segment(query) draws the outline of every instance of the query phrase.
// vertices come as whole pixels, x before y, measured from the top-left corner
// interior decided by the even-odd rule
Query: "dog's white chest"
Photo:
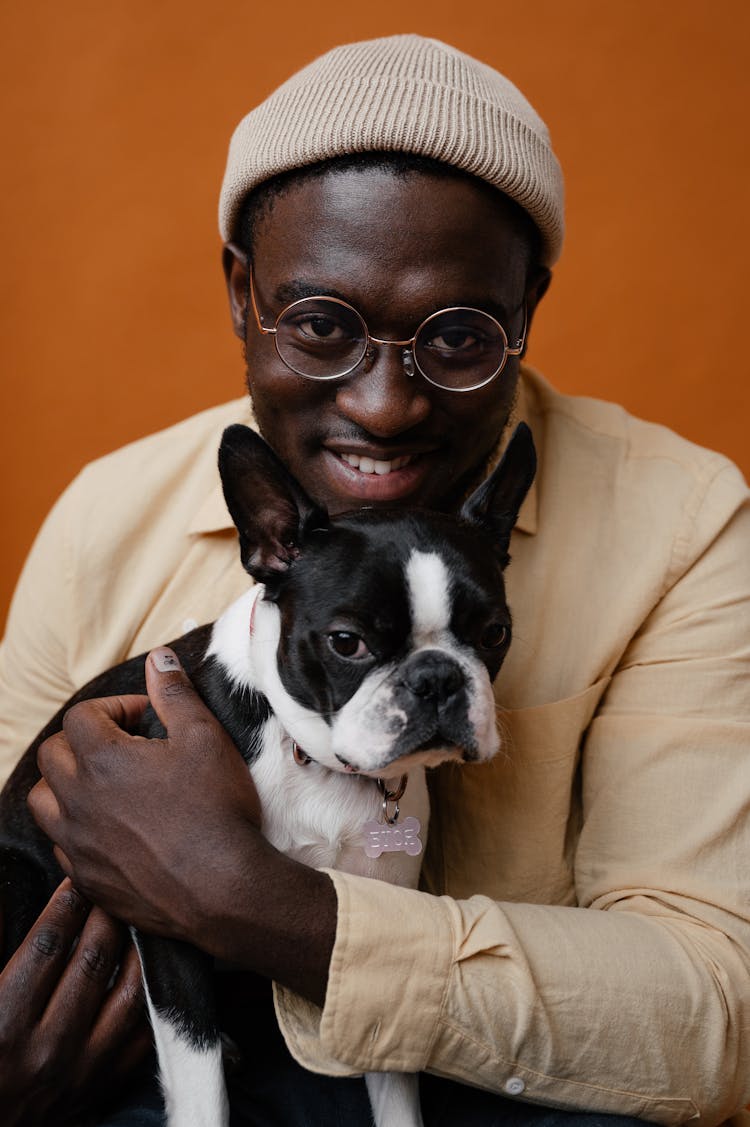
[[[429,813],[429,806],[423,769],[416,769],[410,773],[406,790],[399,804],[399,819],[394,827],[386,826],[383,817],[383,799],[374,779],[331,771],[313,762],[301,766],[294,757],[292,741],[274,716],[265,721],[262,739],[262,751],[249,767],[261,801],[264,836],[279,850],[312,867],[331,867],[404,885],[416,886],[421,862],[420,850],[413,849],[415,819],[422,826],[421,843],[425,842]],[[383,826],[384,836],[399,837],[409,848],[388,848],[376,851],[371,848],[373,823]]]

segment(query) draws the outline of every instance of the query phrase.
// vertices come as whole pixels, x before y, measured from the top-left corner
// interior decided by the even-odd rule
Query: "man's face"
[[[521,233],[499,200],[481,186],[464,179],[443,179],[420,173],[401,178],[385,170],[366,169],[330,173],[298,183],[279,196],[257,226],[253,252],[253,276],[257,304],[264,325],[271,328],[280,312],[295,298],[315,294],[342,298],[360,312],[374,338],[408,340],[427,316],[448,306],[468,306],[490,312],[503,326],[512,344],[522,334],[525,299],[531,313],[544,284],[527,291],[527,255]],[[336,381],[318,382],[293,374],[278,356],[271,336],[260,333],[252,312],[245,318],[246,269],[237,259],[230,260],[229,283],[235,329],[246,340],[248,384],[261,433],[311,495],[334,514],[363,506],[445,506],[455,502],[495,445],[512,409],[518,378],[518,358],[509,358],[501,374],[484,388],[461,394],[432,386],[417,370],[407,376],[400,347],[376,345],[352,373]]]

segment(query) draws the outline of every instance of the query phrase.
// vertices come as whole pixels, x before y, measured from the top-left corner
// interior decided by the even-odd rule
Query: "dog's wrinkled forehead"
[[[432,513],[388,514],[369,510],[335,519],[327,530],[311,532],[300,560],[292,567],[289,580],[297,617],[302,609],[301,624],[312,626],[320,613],[328,617],[339,607],[369,615],[376,627],[397,626],[403,637],[412,633],[415,644],[423,644],[450,627],[451,621],[464,605],[478,608],[487,603],[495,604],[503,588],[501,570],[491,552],[482,545],[478,533],[461,525],[457,520]]]

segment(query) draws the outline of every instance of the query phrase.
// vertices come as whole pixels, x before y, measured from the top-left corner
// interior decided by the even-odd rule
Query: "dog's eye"
[[[501,623],[493,623],[485,629],[480,638],[480,644],[483,649],[495,649],[504,645],[508,637],[509,631],[507,627]]]
[[[328,644],[336,655],[353,660],[359,660],[370,656],[370,651],[362,638],[353,632],[343,631],[334,631],[327,635]]]

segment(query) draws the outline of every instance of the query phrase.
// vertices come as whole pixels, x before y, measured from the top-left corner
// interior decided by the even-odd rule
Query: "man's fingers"
[[[41,830],[54,841],[56,837],[56,833],[60,820],[60,808],[56,798],[45,779],[41,779],[31,790],[27,797],[27,804],[34,819]]]
[[[53,847],[53,853],[61,869],[71,878],[73,874],[73,867],[67,855],[59,845],[55,844]]]
[[[148,1050],[150,1039],[145,1018],[139,964],[125,927],[96,907],[91,908],[66,879],[62,882],[0,976],[0,1047],[0,1077],[3,1111],[14,1109],[13,1124],[67,1122],[82,1098],[90,1099],[94,1089],[108,1095],[125,1080],[126,1069],[138,1063]]]
[[[73,870],[70,860],[58,842],[62,828],[61,811],[57,799],[44,777],[32,788],[27,797],[27,803],[32,816],[41,830],[48,836],[53,843],[53,853],[63,872],[70,878],[73,874]]]
[[[108,1037],[113,1029],[133,1028],[144,1011],[145,994],[140,961],[135,947],[131,940],[127,945],[123,953],[118,972],[104,1006],[97,1021],[97,1029],[100,1035],[103,1031]]]
[[[127,730],[135,728],[148,703],[147,696],[123,695],[117,697],[93,699],[77,703],[65,714],[62,730],[48,737],[37,749],[37,762],[42,778],[30,791],[27,800],[32,815],[41,829],[55,842],[59,842],[59,828],[77,794],[81,768],[95,760],[100,771],[103,759],[100,753],[107,748],[135,738],[127,734]]]
[[[148,702],[146,695],[124,694],[117,696],[96,698],[79,702],[66,712],[63,722],[63,730],[71,744],[76,745],[92,741],[99,742],[112,736],[119,737],[122,731],[135,731]]]
[[[90,749],[95,750],[111,739],[121,739],[124,732],[135,729],[148,703],[148,697],[140,695],[122,695],[114,697],[93,699],[79,702],[67,711],[63,720],[63,729],[48,737],[37,749],[37,762],[41,773],[55,789],[75,778],[77,755]]]
[[[42,742],[37,750],[37,764],[42,775],[46,778],[52,776],[58,777],[62,776],[71,777],[75,774],[75,758],[64,733],[60,731],[55,733]]]
[[[148,1049],[150,1039],[145,1020],[145,996],[139,959],[134,945],[130,942],[125,950],[115,979],[98,1015],[88,1043],[87,1058],[92,1063],[100,1061],[109,1056],[118,1056],[125,1048],[129,1048],[133,1040],[138,1041],[134,1056],[139,1057]],[[143,1030],[138,1029],[143,1024]]]
[[[150,652],[146,661],[146,683],[150,701],[160,720],[171,736],[186,726],[207,721],[215,725],[214,718],[195,690],[183,669],[175,652],[168,647],[158,647]]]
[[[90,912],[76,945],[49,1001],[40,1024],[43,1031],[48,1030],[54,1037],[64,1028],[76,1044],[93,1026],[118,964],[127,939],[127,929],[95,906]]]
[[[34,1019],[42,1013],[54,991],[75,941],[84,926],[90,906],[66,878],[59,886],[2,973],[4,1013],[26,1022]]]

